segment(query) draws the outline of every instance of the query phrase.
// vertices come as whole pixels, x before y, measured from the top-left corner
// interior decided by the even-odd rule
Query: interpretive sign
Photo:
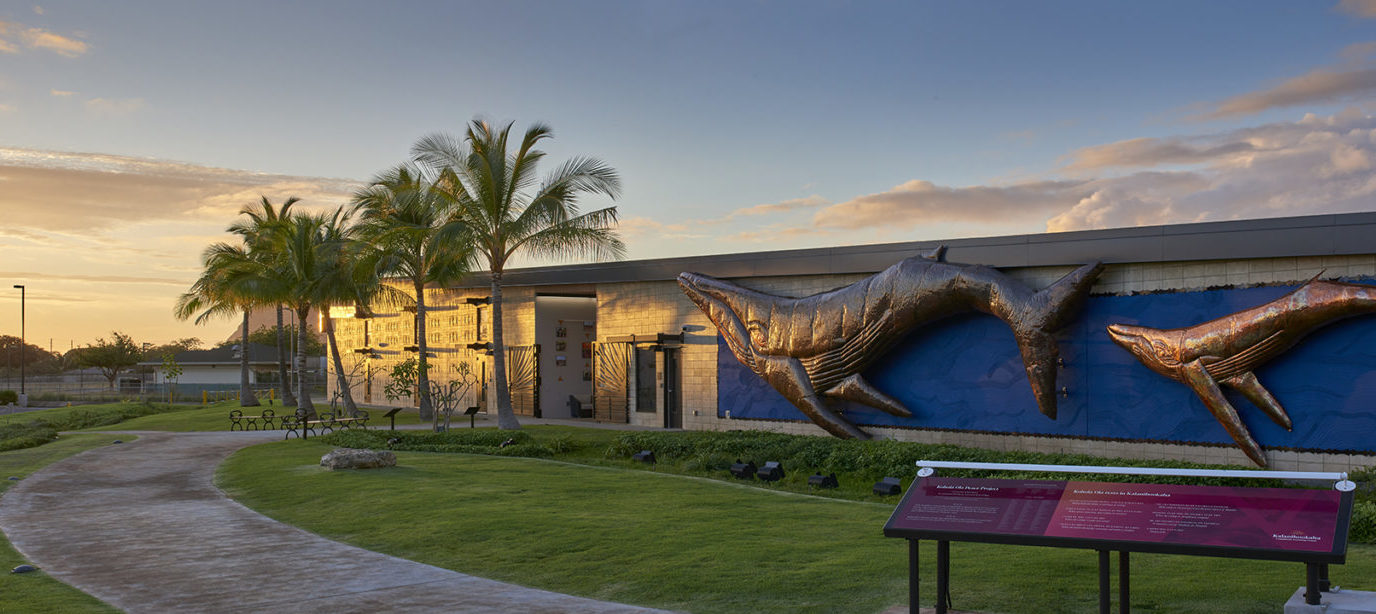
[[[926,477],[914,482],[884,528],[885,536],[903,538],[986,542],[1300,561],[1314,563],[1343,563],[1345,556],[1352,501],[1351,494],[1331,489],[1257,488],[1063,481]]]

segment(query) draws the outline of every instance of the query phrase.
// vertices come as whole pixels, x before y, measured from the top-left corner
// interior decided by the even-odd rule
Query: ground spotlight
[[[765,463],[763,467],[759,468],[756,476],[763,481],[777,481],[783,478],[785,475],[780,463],[771,461]]]
[[[744,463],[738,458],[735,463],[731,466],[730,471],[735,478],[746,479],[752,479],[756,473],[756,465],[752,462]]]
[[[839,485],[835,473],[825,476],[821,475],[819,471],[818,473],[808,477],[808,483],[810,487],[817,488],[837,488]]]
[[[634,454],[631,459],[648,464],[655,464],[657,460],[653,451],[649,450],[643,450]]]
[[[884,477],[883,479],[875,483],[873,487],[874,494],[885,496],[897,495],[901,493],[901,482],[899,478],[893,477]]]

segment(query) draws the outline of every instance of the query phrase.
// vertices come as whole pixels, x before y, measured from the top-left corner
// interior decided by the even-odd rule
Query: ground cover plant
[[[0,598],[3,602],[2,610],[40,614],[77,614],[116,612],[119,611],[90,596],[49,576],[41,570],[25,574],[10,574],[8,570],[29,562],[0,535]],[[79,434],[62,436],[45,445],[0,452],[0,494],[18,482],[5,479],[12,476],[22,479],[48,464],[89,449],[112,444],[109,435],[93,435]],[[131,436],[121,436],[124,441],[133,440]]]
[[[527,447],[560,438],[574,440],[573,450],[555,459],[400,451],[395,469],[331,472],[318,468],[318,459],[333,446],[318,438],[253,446],[234,455],[221,467],[216,483],[234,498],[274,518],[359,546],[476,575],[584,596],[694,612],[874,612],[906,601],[906,543],[880,535],[897,499],[882,502],[816,497],[782,488],[668,473],[661,462],[652,471],[618,458],[592,458],[592,449],[578,446],[573,429],[528,429]],[[953,543],[954,607],[985,612],[1094,612],[1097,557],[1093,551]],[[1162,612],[1273,612],[1303,580],[1302,564],[1139,554],[1133,556],[1133,609]],[[1347,565],[1332,568],[1336,583],[1353,589],[1376,590],[1376,547],[1351,546]],[[934,596],[934,549],[922,549],[923,595]],[[491,435],[473,434],[457,445],[491,446]],[[393,437],[400,444],[434,445],[434,441]],[[623,434],[599,432],[600,441],[613,441]],[[565,462],[581,455],[595,465]]]
[[[187,410],[187,406],[133,402],[121,402],[106,404],[62,407],[14,414],[0,420],[0,451],[22,449],[41,445],[56,440],[58,431],[69,431],[116,424],[138,417]]]

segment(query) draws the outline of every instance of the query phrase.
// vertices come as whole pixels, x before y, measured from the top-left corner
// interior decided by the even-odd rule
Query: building
[[[507,270],[503,284],[505,338],[513,402],[518,415],[585,419],[698,430],[760,429],[801,434],[825,434],[726,352],[715,326],[682,292],[675,278],[683,271],[699,272],[775,295],[806,296],[859,281],[903,259],[945,244],[947,262],[985,264],[1034,288],[1043,288],[1080,264],[1105,263],[1082,314],[1062,335],[1061,412],[1054,420],[1038,415],[1005,325],[987,316],[956,317],[914,333],[895,348],[887,371],[870,377],[880,388],[900,386],[915,416],[909,419],[853,413],[869,434],[896,439],[995,448],[1240,464],[1251,463],[1187,387],[1149,371],[1109,341],[1103,325],[1121,321],[1165,328],[1189,325],[1279,297],[1315,276],[1359,280],[1376,278],[1376,214],[1361,213],[719,255]],[[1294,417],[1293,432],[1274,425],[1242,397],[1230,397],[1265,450],[1272,469],[1341,470],[1376,462],[1376,317],[1350,319],[1316,332],[1256,374]],[[490,376],[491,308],[486,277],[477,276],[454,287],[427,289],[432,377],[443,382],[462,362],[472,366],[484,390]],[[354,320],[352,309],[337,309],[337,335],[355,397],[365,402],[390,403],[382,394],[391,367],[416,352],[411,313],[395,312]],[[482,405],[485,392],[470,401]]]

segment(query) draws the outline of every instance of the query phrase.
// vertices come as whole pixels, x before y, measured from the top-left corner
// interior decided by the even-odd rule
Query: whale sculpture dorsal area
[[[1289,294],[1268,303],[1186,328],[1160,329],[1114,323],[1106,328],[1111,338],[1150,369],[1190,387],[1249,458],[1259,466],[1267,466],[1265,454],[1221,390],[1220,385],[1234,388],[1279,425],[1290,431],[1292,422],[1286,411],[1253,374],[1254,369],[1284,352],[1313,330],[1341,319],[1376,312],[1376,287],[1365,285],[1320,280],[1316,277]]]
[[[801,298],[770,295],[701,274],[686,272],[677,277],[682,290],[714,323],[734,355],[826,431],[838,437],[866,439],[870,436],[828,405],[827,399],[851,400],[904,418],[912,415],[907,408],[866,381],[861,374],[911,330],[956,314],[975,311],[992,314],[1007,323],[1014,333],[1039,410],[1053,420],[1056,415],[1056,383],[1059,349],[1053,333],[1066,325],[1084,301],[1102,266],[1098,263],[1083,265],[1039,292],[987,266],[943,262],[944,247],[899,262],[873,276],[841,288]]]

